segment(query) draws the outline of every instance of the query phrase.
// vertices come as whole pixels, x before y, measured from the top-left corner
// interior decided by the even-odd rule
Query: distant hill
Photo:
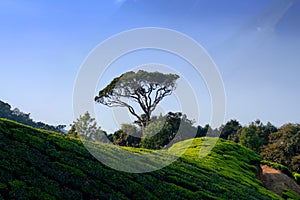
[[[37,128],[63,133],[66,131],[62,130],[67,126],[63,125],[54,126],[52,125],[46,124],[42,122],[37,122],[33,121],[30,117],[30,113],[27,114],[21,111],[17,108],[12,109],[11,106],[11,105],[0,100],[0,118],[4,118],[19,122],[20,123],[31,126]]]
[[[199,159],[199,150],[204,138],[197,138],[182,157],[170,165],[160,170],[149,173],[139,174],[133,174],[117,171],[107,167],[92,157],[79,140],[60,134],[33,128],[5,119],[0,119],[0,199],[281,199],[281,197],[264,188],[261,181],[257,179],[259,168],[260,157],[252,151],[240,145],[220,139],[207,157]],[[167,153],[173,154],[186,145],[186,140],[172,146]],[[104,144],[97,144],[109,149],[107,153],[111,153],[115,147]],[[139,152],[135,148],[125,147],[129,151]]]

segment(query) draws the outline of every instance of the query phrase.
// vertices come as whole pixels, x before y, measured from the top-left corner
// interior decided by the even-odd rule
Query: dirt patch
[[[261,165],[262,173],[262,180],[265,188],[272,191],[277,194],[281,195],[284,189],[288,188],[294,191],[300,196],[300,186],[291,178],[285,174],[284,174],[280,171],[266,165]]]
[[[281,174],[281,171],[273,168],[266,165],[263,165],[261,166],[263,174]]]

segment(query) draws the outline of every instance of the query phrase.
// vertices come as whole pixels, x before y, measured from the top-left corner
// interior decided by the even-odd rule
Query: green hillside
[[[82,144],[80,140],[71,138],[58,133],[35,129],[9,120],[0,119],[0,199],[280,199],[280,197],[265,189],[256,177],[257,169],[260,159],[258,155],[242,146],[223,140],[219,140],[216,146],[206,158],[199,158],[199,150],[204,138],[197,138],[182,157],[167,167],[150,173],[138,174],[133,174],[117,171],[105,166],[92,157]],[[167,153],[174,154],[186,145],[187,141],[183,141],[172,146]],[[108,153],[112,153],[114,148],[105,144]],[[143,152],[143,151],[126,147],[127,151]]]

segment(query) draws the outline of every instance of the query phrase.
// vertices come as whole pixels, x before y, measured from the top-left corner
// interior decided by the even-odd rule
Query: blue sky
[[[1,88],[0,99],[26,112],[30,112],[34,120],[41,121],[52,124],[69,124],[73,121],[72,106],[73,86],[81,64],[95,46],[107,38],[122,31],[134,28],[147,27],[162,27],[177,30],[192,37],[206,49],[218,67],[223,79],[227,97],[227,107],[226,120],[233,119],[238,119],[242,124],[246,124],[258,118],[265,122],[269,121],[279,126],[287,122],[299,123],[300,81],[299,77],[300,71],[300,0],[250,0],[246,1],[232,0],[225,1],[221,0],[175,0],[171,1],[157,0],[140,0],[67,1],[40,1],[0,0],[0,60],[1,74],[0,82]],[[201,124],[209,123],[210,100],[202,80],[199,80],[199,86],[196,90],[201,100]],[[130,56],[123,62],[128,63],[131,58],[133,63],[152,62],[160,61],[157,53],[150,52],[151,57],[142,59],[141,56]],[[107,75],[106,79],[112,78],[119,73],[115,71]],[[98,105],[97,109],[100,113],[103,107]],[[113,130],[112,126],[106,126],[106,130]],[[198,84],[194,80],[193,87]],[[171,63],[175,63],[175,59]]]

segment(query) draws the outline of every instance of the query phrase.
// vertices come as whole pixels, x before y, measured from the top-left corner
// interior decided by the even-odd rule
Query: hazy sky
[[[25,112],[30,112],[34,120],[41,121],[51,124],[69,124],[73,121],[72,106],[73,86],[80,66],[93,48],[107,38],[122,31],[134,28],[147,27],[162,27],[176,30],[190,36],[202,45],[210,55],[218,67],[223,79],[227,97],[226,119],[238,119],[242,124],[246,124],[258,118],[264,122],[269,121],[279,126],[287,122],[300,122],[300,21],[300,0],[293,0],[205,0],[175,0],[171,1],[153,0],[59,1],[42,1],[0,0],[0,64],[1,68],[0,81],[1,88],[0,99]],[[199,80],[199,86],[196,91],[201,102],[201,124],[209,123],[210,101],[202,80]],[[132,55],[123,60],[125,64],[131,63],[131,67],[144,62],[159,62],[160,54],[150,51],[143,54],[151,57]],[[118,70],[106,75],[106,81],[118,74]],[[177,58],[173,58],[168,64],[175,64]],[[113,131],[113,126],[106,126],[107,131]],[[97,104],[97,109],[100,113],[103,107]],[[197,83],[194,79],[191,86],[196,87]],[[119,71],[124,72],[125,68]]]

